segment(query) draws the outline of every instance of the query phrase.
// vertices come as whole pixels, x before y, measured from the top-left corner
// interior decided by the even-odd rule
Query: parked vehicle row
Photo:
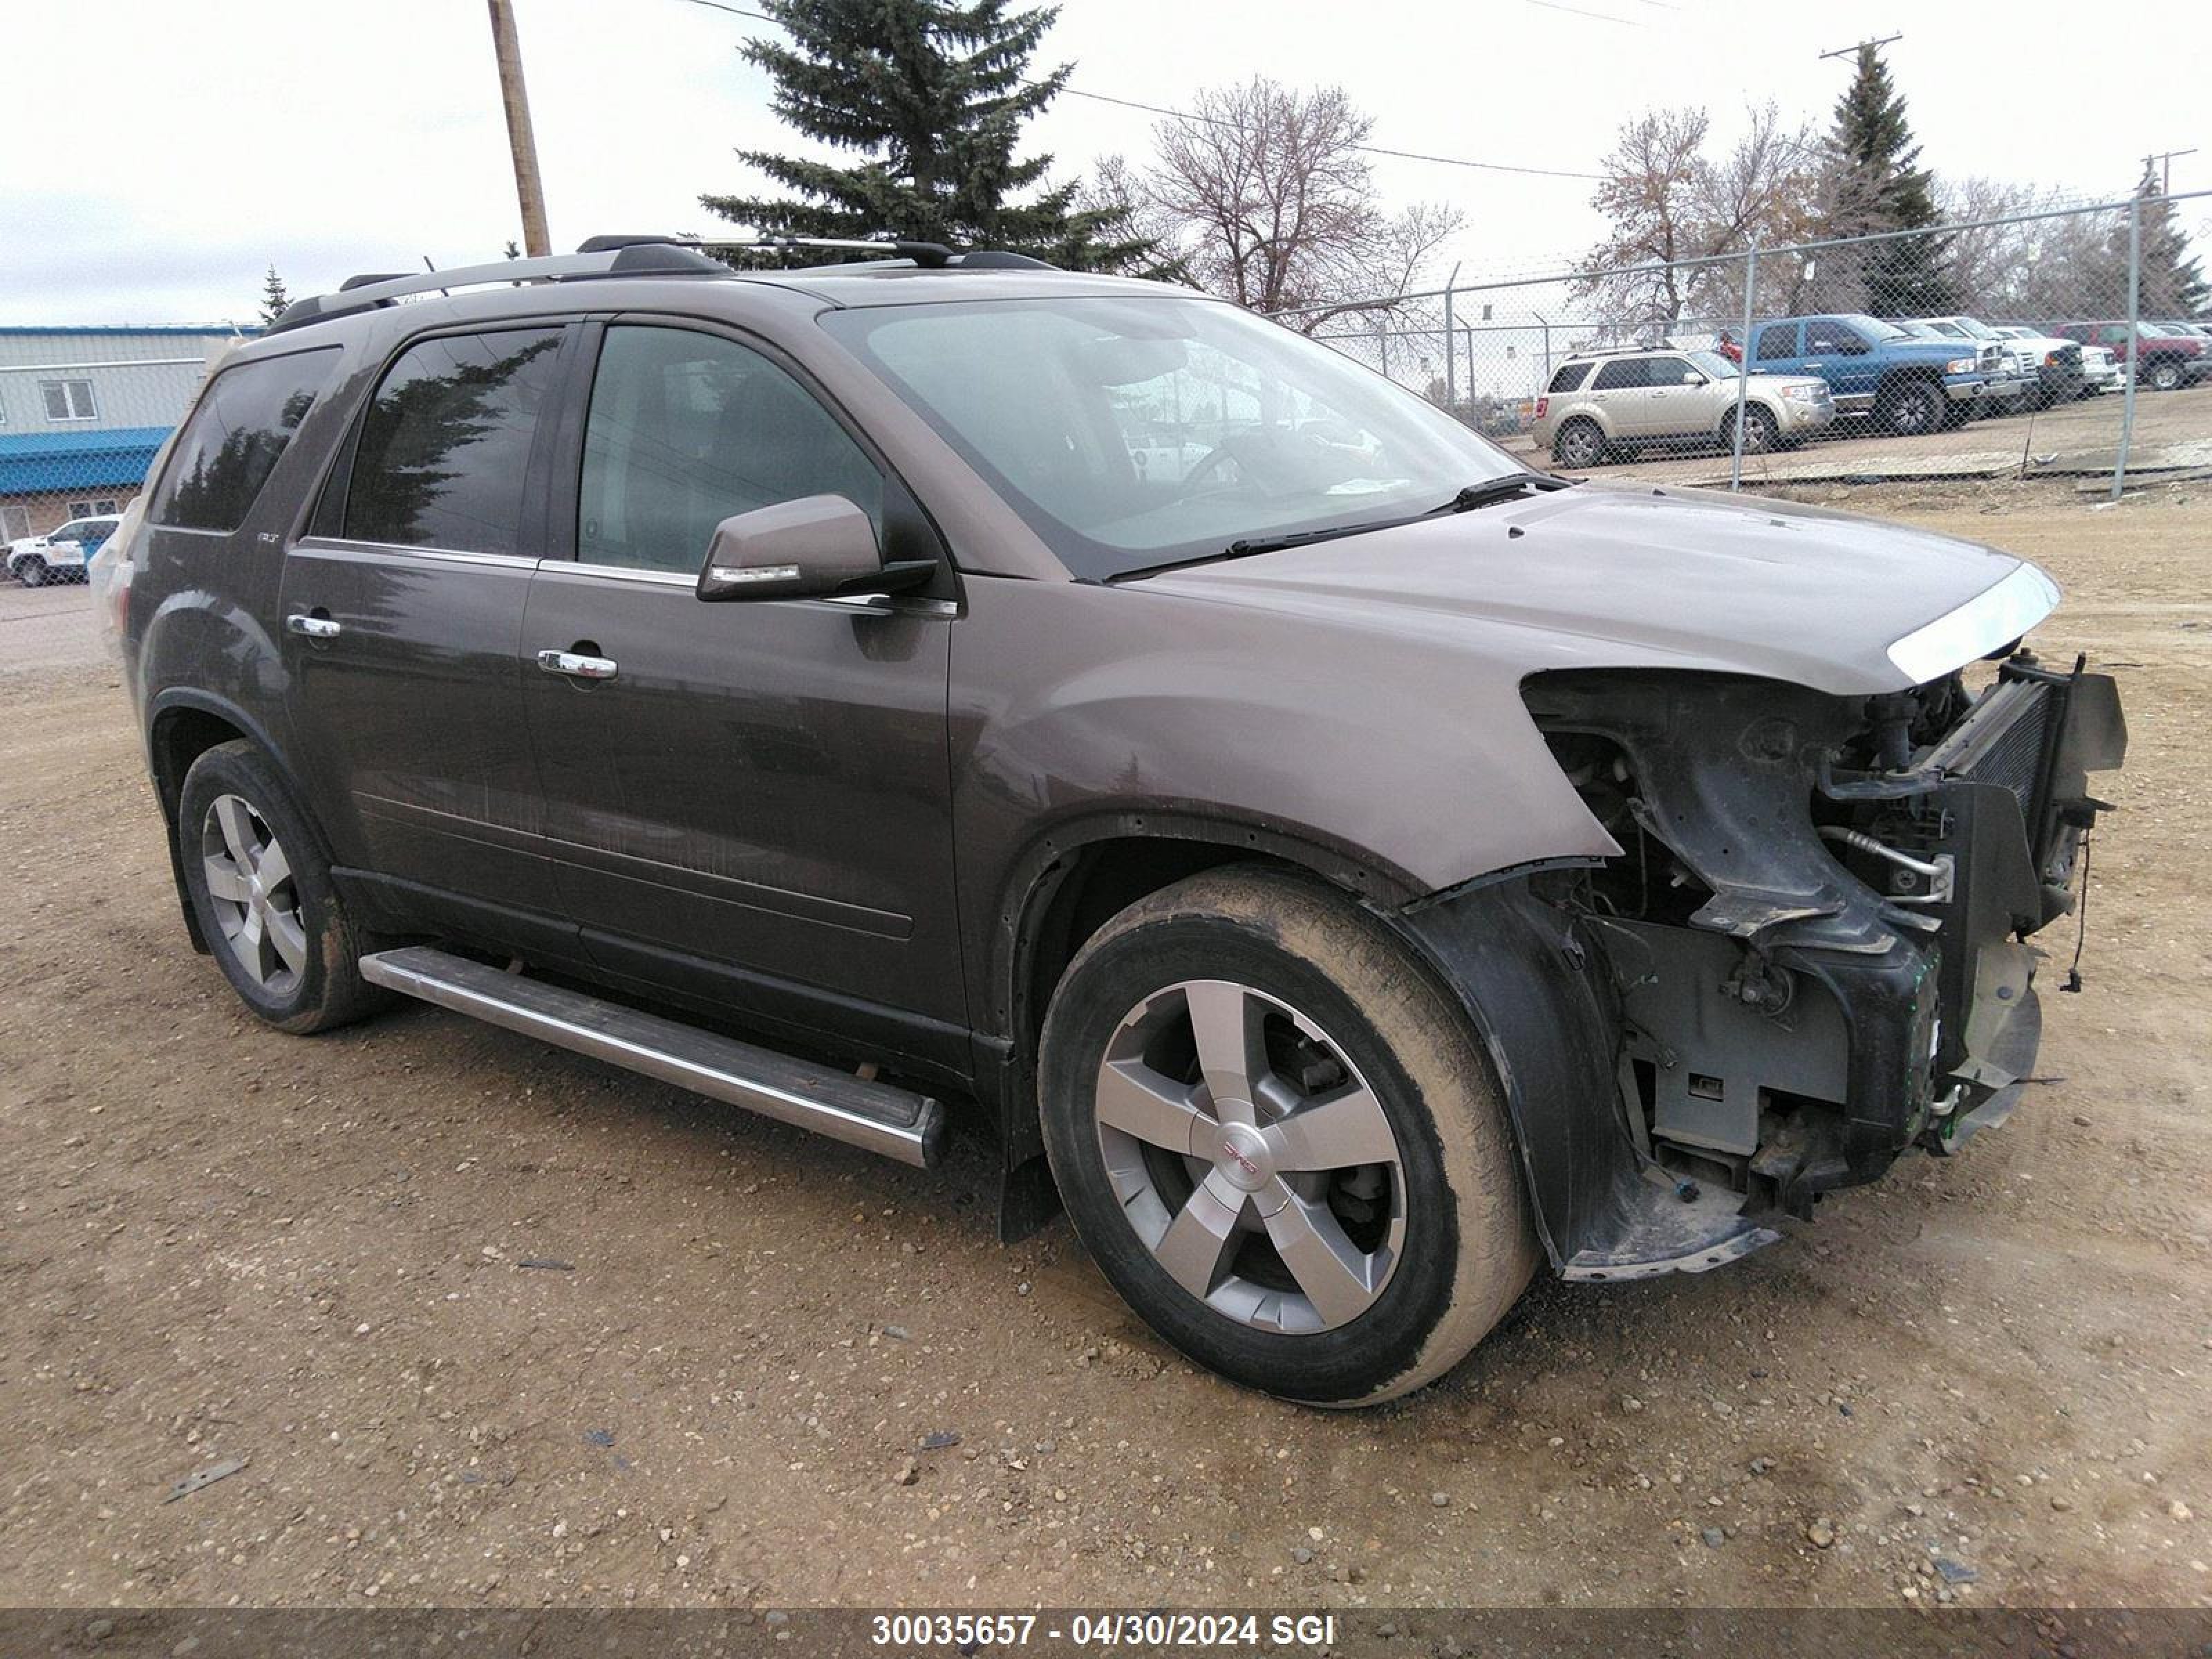
[[[1855,313],[1778,319],[1755,324],[1749,334],[1749,375],[1742,375],[1746,344],[1724,333],[1717,349],[1684,350],[1669,344],[1577,351],[1557,368],[1531,407],[1531,436],[1563,466],[1587,468],[1644,446],[1709,441],[1733,447],[1741,404],[1745,453],[1790,446],[1843,422],[1890,436],[1915,436],[1959,424],[1978,415],[2027,412],[2123,388],[2138,361],[2148,389],[2172,390],[2212,375],[2212,329],[2185,323],[1991,325],[1966,315],[1887,319]]]
[[[15,539],[4,544],[7,576],[33,588],[52,581],[82,581],[91,556],[114,532],[120,520],[118,515],[103,514],[72,520],[47,532]]]
[[[2176,390],[2212,376],[2212,335],[2197,325],[2139,321],[2132,325],[2124,319],[2052,324],[2052,333],[2080,342],[2097,343],[2112,351],[2119,361],[2141,369],[2142,386],[2161,392]]]

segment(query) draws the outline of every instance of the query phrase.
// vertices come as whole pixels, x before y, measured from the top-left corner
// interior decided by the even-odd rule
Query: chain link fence
[[[2129,481],[2197,473],[2212,464],[2212,319],[2190,314],[2179,210],[2212,196],[2203,191],[2060,209],[1909,233],[1832,240],[1664,263],[1547,272],[1283,313],[1279,319],[1419,392],[1539,468],[1596,476],[1632,468],[1641,477],[1725,487],[2063,476],[2118,496]]]
[[[155,455],[188,408],[214,362],[240,334],[231,328],[70,327],[0,329],[0,539],[9,582],[33,588],[82,581],[85,561],[143,485]]]

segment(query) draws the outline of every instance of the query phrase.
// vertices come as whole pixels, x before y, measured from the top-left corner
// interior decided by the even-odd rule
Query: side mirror
[[[1699,371],[1691,370],[1685,376],[1682,383],[1686,386],[1693,387],[1703,386],[1709,384],[1708,377]]]
[[[866,592],[881,584],[884,569],[874,525],[860,507],[842,495],[818,495],[778,503],[724,519],[714,530],[696,588],[697,599],[707,601],[821,598],[851,592]]]

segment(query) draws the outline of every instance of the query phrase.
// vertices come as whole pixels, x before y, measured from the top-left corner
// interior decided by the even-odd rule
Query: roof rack
[[[1043,260],[1006,249],[957,250],[941,243],[901,238],[854,239],[800,236],[774,234],[747,240],[708,240],[689,236],[659,235],[597,235],[585,240],[579,252],[591,252],[629,246],[666,245],[709,251],[750,252],[811,249],[885,254],[895,259],[903,258],[923,269],[1058,269]]]
[[[441,270],[403,273],[365,272],[349,277],[333,292],[294,301],[264,332],[270,334],[384,306],[411,295],[470,287],[623,276],[731,275],[731,267],[709,255],[717,251],[769,251],[811,248],[886,254],[924,269],[1055,269],[1043,261],[1006,250],[957,252],[935,242],[896,239],[871,240],[770,236],[745,240],[708,241],[690,235],[610,234],[587,237],[575,253],[503,261]]]
[[[621,239],[623,246],[573,254],[518,259],[399,276],[368,272],[349,279],[336,292],[307,297],[290,305],[264,332],[272,335],[319,321],[378,307],[410,295],[471,287],[610,276],[727,275],[729,268],[690,245],[672,239]]]

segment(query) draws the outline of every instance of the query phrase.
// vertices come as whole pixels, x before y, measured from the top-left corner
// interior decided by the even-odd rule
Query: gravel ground
[[[1012,1249],[994,1243],[988,1170],[971,1152],[931,1175],[903,1170],[427,1008],[308,1041],[259,1028],[185,942],[116,678],[85,643],[87,598],[34,620],[19,592],[0,592],[0,634],[58,641],[0,669],[0,845],[11,924],[0,940],[0,1382],[11,1443],[0,1481],[0,1601],[18,1604],[593,1604],[1811,1605],[2212,1604],[2212,1243],[2207,730],[2212,709],[2212,498],[2166,490],[2097,511],[2056,485],[2010,498],[1856,491],[1849,500],[2036,556],[2070,587],[2047,654],[2082,648],[2124,673],[2135,749],[2098,847],[2086,994],[2048,998],[2047,1079],[2006,1127],[1948,1163],[1912,1159],[1744,1263],[1699,1278],[1573,1290],[1542,1280],[1462,1370],[1414,1399],[1366,1414],[1316,1414],[1240,1393],[1193,1370],[1125,1315],[1062,1224]],[[239,1472],[166,1504],[173,1483],[229,1459]]]

